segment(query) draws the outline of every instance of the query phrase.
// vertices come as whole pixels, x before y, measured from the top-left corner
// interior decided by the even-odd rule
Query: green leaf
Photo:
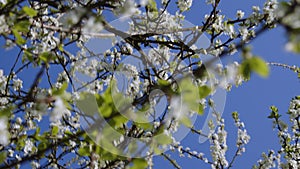
[[[92,117],[98,113],[98,109],[97,98],[101,97],[100,95],[96,94],[95,95],[90,93],[84,93],[84,92],[80,94],[80,101],[79,99],[76,103],[76,106],[83,112],[85,116],[89,116]]]
[[[38,151],[42,151],[46,149],[47,149],[48,145],[46,142],[41,142],[38,146]]]
[[[103,103],[99,105],[98,103],[98,109],[100,114],[104,117],[110,117],[113,112],[113,110],[112,106],[113,106],[112,104],[108,104],[104,102]]]
[[[106,151],[102,149],[101,155],[101,159],[104,160],[113,160],[117,158],[117,156],[116,155]]]
[[[24,49],[24,54],[22,58],[22,63],[26,63],[25,62],[27,59],[31,62],[33,62],[34,58],[33,60],[33,55],[31,51],[29,50],[31,49],[26,49],[25,51]]]
[[[102,96],[105,103],[106,102],[108,104],[112,103],[113,101],[111,89],[114,85],[115,87],[115,82],[113,82],[115,81],[111,82],[111,86],[108,88],[106,90],[103,94]]]
[[[128,150],[130,154],[135,154],[137,152],[138,148],[138,146],[135,140],[133,140],[129,143],[128,148]]]
[[[179,121],[184,125],[187,127],[192,127],[192,124],[190,118],[188,118],[188,117],[184,115],[185,116],[180,117]]]
[[[24,40],[23,38],[20,34],[17,29],[12,29],[12,31],[14,35],[16,38],[16,43],[19,45],[24,45],[26,42],[25,38]]]
[[[192,55],[191,58],[198,58],[196,59],[200,58],[200,56],[196,54],[194,55]]]
[[[0,117],[9,117],[11,115],[13,108],[14,107],[8,107],[6,108],[5,108],[1,110],[0,111]]]
[[[170,83],[166,80],[159,79],[158,81],[158,85],[163,86],[170,86]]]
[[[15,28],[16,30],[25,34],[29,32],[29,28],[30,24],[29,20],[22,20],[17,22],[16,22],[14,26],[14,30]]]
[[[156,142],[160,145],[167,145],[172,143],[172,140],[170,136],[166,136],[168,135],[161,133],[163,134],[156,135],[155,138]]]
[[[129,169],[140,169],[147,168],[148,165],[146,160],[142,158],[135,158],[137,159],[133,159],[133,166]]]
[[[63,133],[68,136],[73,136],[73,133],[71,131],[67,130]]]
[[[48,59],[49,61],[51,56],[49,52],[44,52],[40,54],[39,57],[40,59],[46,63],[48,62]]]
[[[239,119],[239,115],[238,112],[234,111],[236,112],[232,112],[232,116],[234,120],[238,120]]]
[[[59,131],[59,127],[57,126],[53,126],[52,131],[51,132],[53,136],[56,136],[57,135]]]
[[[47,139],[44,137],[40,135],[40,127],[36,127],[38,128],[36,129],[34,134],[33,137],[35,140],[43,142],[47,142]]]
[[[286,10],[287,9],[292,5],[288,2],[284,1],[279,3],[280,7],[285,9]]]
[[[278,108],[275,106],[271,106],[270,108],[273,112],[278,113]]]
[[[157,13],[158,12],[157,7],[157,5],[155,0],[149,0],[147,5],[146,6],[146,7],[150,13],[151,12]]]
[[[243,61],[243,62],[240,67],[240,72],[243,76],[246,79],[250,79],[250,75],[252,71],[253,71],[259,75],[263,77],[267,77],[269,74],[269,68],[265,61],[262,59],[258,57],[252,57]]]
[[[22,150],[24,148],[25,144],[25,139],[27,139],[27,135],[23,135],[19,137],[18,136],[17,144],[17,148],[16,146],[17,150]]]
[[[153,129],[153,125],[150,123],[141,123],[135,122],[134,124],[137,126],[139,127],[137,128],[141,128],[145,130],[149,130]]]
[[[125,124],[128,120],[128,119],[122,115],[118,115],[114,117],[113,117],[111,121],[110,120],[109,124],[115,127],[122,127],[124,123]]]
[[[248,80],[249,79],[250,79],[251,72],[251,68],[249,64],[249,63],[244,61],[241,65],[240,68],[240,72],[244,78]]]
[[[300,39],[299,41],[300,37],[299,39],[300,34],[299,36],[300,29],[298,27],[298,30],[296,29],[291,30],[291,32],[289,36],[289,41],[288,46],[287,44],[288,50],[289,50],[295,53],[300,53]]]
[[[204,113],[204,106],[201,104],[199,104],[198,114],[201,115]]]
[[[272,111],[268,117],[268,118],[273,119],[277,119],[281,116],[276,112]]]
[[[54,96],[58,96],[63,94],[66,90],[68,86],[68,82],[64,82],[61,87],[62,88],[56,89],[57,88],[52,89],[52,93]]]
[[[193,83],[192,79],[188,78],[184,79],[180,82],[180,87],[181,93],[183,100],[183,104],[185,104],[188,108],[188,109],[192,111],[197,112],[200,114],[202,111],[198,112],[204,107],[199,104],[199,100],[206,97],[210,93],[210,89],[206,86],[199,87],[194,84]]]
[[[164,152],[164,150],[160,149],[158,145],[154,144],[153,146],[152,144],[153,152],[157,155],[158,155]]]
[[[25,6],[24,5],[23,10],[28,16],[32,17],[37,16],[38,12],[32,8],[28,7],[29,6]]]
[[[58,48],[62,53],[64,51],[64,47],[63,49],[64,45],[65,44],[60,43],[58,46]]]
[[[211,88],[205,85],[204,86],[200,86],[198,90],[199,90],[199,94],[200,98],[206,98],[211,92]]]
[[[258,74],[263,77],[267,77],[269,74],[269,68],[265,61],[262,59],[258,57],[254,57],[250,59],[250,63],[253,70],[254,71]]]
[[[101,133],[101,138],[103,139],[99,139],[99,140],[98,144],[100,145],[111,152],[111,153],[115,154],[119,154],[121,150],[122,151],[124,150],[119,149],[114,145],[113,141],[116,140],[121,139],[119,138],[123,135],[122,134],[117,132],[115,128],[114,128],[108,124],[106,125],[105,125]]]
[[[7,156],[7,152],[5,151],[4,151],[0,153],[0,164],[1,164],[6,160]]]
[[[81,156],[89,156],[90,154],[89,147],[85,146],[80,148],[79,147],[78,154]]]
[[[39,128],[41,127],[37,127],[35,131],[34,136],[39,135],[41,129]]]

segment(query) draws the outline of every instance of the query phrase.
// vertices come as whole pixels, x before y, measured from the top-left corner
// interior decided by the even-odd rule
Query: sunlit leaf
[[[68,82],[64,82],[60,88],[59,89],[55,88],[52,89],[52,94],[54,95],[58,95],[58,96],[63,94],[66,90],[68,86]]]
[[[18,21],[16,24],[15,22],[14,29],[25,34],[29,32],[29,30],[30,22],[27,20],[20,20],[22,21]]]
[[[166,145],[172,143],[172,141],[171,137],[166,135],[166,134],[163,133],[158,135],[155,137],[156,142],[160,145]]]
[[[269,74],[269,68],[265,61],[262,59],[258,57],[251,57],[251,58],[244,60],[240,67],[240,72],[243,76],[245,79],[249,79],[250,77],[251,72],[253,71],[263,77],[267,77]]]
[[[78,149],[78,154],[82,156],[89,156],[90,154],[89,147],[85,146]]]
[[[24,45],[26,42],[25,38],[24,40],[23,38],[18,31],[19,30],[13,29],[12,30],[12,31],[14,35],[16,38],[16,43],[19,45]]]
[[[155,0],[149,0],[147,5],[146,6],[149,12],[154,12],[154,13],[158,11],[157,9],[157,5]]]
[[[7,156],[7,152],[3,151],[4,152],[0,152],[0,162],[1,164],[6,160]]]
[[[56,136],[58,134],[59,130],[58,126],[53,126],[52,131],[53,132],[51,132],[53,136]]]
[[[254,57],[250,59],[250,62],[252,70],[256,72],[258,74],[263,77],[267,77],[269,74],[269,68],[265,61],[259,57]]]
[[[32,8],[28,7],[29,6],[25,6],[22,8],[25,13],[29,16],[32,17],[37,16],[38,12]]]
[[[129,169],[142,169],[147,168],[148,165],[146,160],[142,158],[136,158],[134,159],[133,160],[133,166]]]
[[[199,94],[200,98],[206,98],[211,92],[211,88],[207,87],[209,86],[203,85],[205,86],[200,86],[199,89]]]

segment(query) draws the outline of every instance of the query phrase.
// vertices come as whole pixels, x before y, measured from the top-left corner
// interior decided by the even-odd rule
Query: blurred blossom
[[[54,103],[54,107],[51,113],[50,120],[50,121],[55,123],[59,121],[63,116],[64,115],[70,115],[70,112],[65,106],[62,99],[59,96]]]
[[[2,117],[1,119],[0,117],[0,144],[3,145],[7,145],[9,142],[8,134],[9,136],[9,134],[7,130],[7,118]]]

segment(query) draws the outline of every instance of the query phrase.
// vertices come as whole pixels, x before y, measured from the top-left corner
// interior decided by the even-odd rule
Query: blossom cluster
[[[11,70],[7,72],[0,69],[0,135],[1,159],[0,167],[13,168],[29,159],[33,168],[61,168],[76,165],[82,168],[124,168],[133,163],[137,168],[154,167],[153,156],[161,155],[177,168],[179,168],[175,161],[166,153],[160,151],[169,146],[172,151],[177,150],[180,157],[186,156],[196,158],[208,164],[213,168],[230,168],[236,157],[242,154],[251,138],[235,111],[232,115],[237,129],[236,150],[232,160],[227,159],[227,133],[224,120],[219,113],[214,111],[214,119],[209,122],[209,131],[207,135],[193,128],[191,117],[204,113],[208,105],[212,107],[213,101],[208,99],[219,88],[230,90],[233,85],[240,86],[245,79],[241,71],[245,64],[234,61],[226,65],[212,65],[214,61],[226,55],[233,55],[261,32],[280,24],[294,31],[291,35],[287,48],[297,52],[299,45],[299,2],[279,4],[276,0],[268,0],[261,6],[253,6],[251,13],[247,17],[242,9],[238,9],[234,18],[228,18],[220,9],[220,0],[205,0],[211,11],[195,25],[187,24],[184,13],[193,8],[194,0],[176,0],[177,8],[174,12],[170,8],[173,2],[169,0],[156,1],[152,0],[114,0],[102,1],[86,0],[78,1],[66,0],[61,2],[38,1],[23,3],[0,0],[0,34],[4,40],[6,49],[21,49]],[[276,152],[272,150],[262,154],[262,160],[258,160],[258,168],[272,168],[277,164],[283,168],[297,168],[299,161],[300,100],[297,96],[291,102],[288,112],[291,123],[290,131],[287,124],[280,120],[276,110],[273,106],[273,113],[270,117],[274,119],[274,127],[278,129],[279,142],[283,148]],[[97,122],[99,116],[103,116],[108,123],[103,130],[110,127],[123,135],[106,144],[112,149],[126,144],[126,137],[142,138],[147,144],[154,136],[161,135],[163,139],[153,141],[155,147],[146,152],[146,161],[120,157],[102,147],[87,134],[100,135],[95,132],[83,132],[85,126]],[[181,129],[181,125],[209,140],[211,158],[205,157],[203,153],[184,146],[172,135]],[[86,94],[91,94],[96,97],[96,111],[91,115],[79,108],[79,100],[85,99]],[[128,21],[128,29],[109,21],[114,17],[121,17],[120,21]],[[37,75],[28,77],[29,85],[20,77],[24,72],[31,75],[32,70]],[[207,45],[198,45],[204,35],[208,36]],[[102,40],[96,47],[88,44],[98,38]],[[204,63],[207,55],[213,55],[212,60]],[[213,70],[206,74],[202,67]],[[128,151],[135,150],[134,142],[132,147]],[[140,119],[149,121],[141,124]],[[185,77],[193,78],[188,82]],[[242,56],[246,60],[252,57]]]
[[[274,106],[270,107],[272,111],[269,118],[273,119],[274,127],[277,129],[278,133],[279,142],[281,147],[278,151],[271,150],[267,153],[262,153],[262,159],[258,160],[258,164],[253,167],[256,168],[274,168],[277,166],[284,169],[291,168],[295,169],[299,167],[300,164],[299,161],[300,158],[299,153],[300,144],[299,146],[299,131],[300,125],[299,121],[300,113],[299,115],[300,105],[300,97],[298,96],[291,100],[289,109],[287,114],[289,115],[290,125],[281,120],[281,116],[278,112],[278,108]]]

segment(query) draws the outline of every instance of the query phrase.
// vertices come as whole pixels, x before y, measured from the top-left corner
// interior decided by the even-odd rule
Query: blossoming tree
[[[2,0],[0,4],[0,33],[5,49],[18,51],[12,66],[6,71],[0,70],[0,168],[21,168],[29,165],[33,168],[154,168],[153,157],[162,155],[174,168],[182,168],[168,153],[172,150],[180,156],[186,155],[209,165],[213,168],[232,168],[236,158],[245,152],[245,145],[251,140],[244,124],[240,119],[238,112],[232,112],[232,117],[237,129],[236,152],[231,159],[227,157],[227,132],[222,114],[223,96],[234,86],[242,85],[250,79],[252,72],[264,77],[269,75],[269,66],[278,66],[289,69],[300,75],[300,69],[296,66],[264,61],[261,57],[255,56],[248,45],[264,32],[269,31],[279,25],[284,27],[288,35],[287,51],[300,53],[300,0],[294,0],[278,2],[274,0],[266,0],[262,7],[253,6],[251,15],[246,16],[243,10],[236,11],[236,16],[232,18],[223,15],[219,6],[222,0],[206,0],[206,6],[211,11],[195,25],[185,20],[185,13],[193,6],[193,0],[135,0],[64,0],[60,1]],[[280,149],[262,153],[262,157],[253,168],[298,168],[300,164],[300,95],[291,100],[288,115],[280,114],[277,108],[271,105],[269,118],[275,122],[273,128],[277,129]],[[210,154],[205,154],[201,151],[183,147],[181,141],[188,132],[199,135],[203,141],[208,140],[210,144]],[[208,116],[206,123],[207,127],[201,130],[195,127],[196,119]],[[224,65],[221,60],[234,54],[240,55],[241,59]],[[280,116],[288,116],[292,123],[286,124]]]

